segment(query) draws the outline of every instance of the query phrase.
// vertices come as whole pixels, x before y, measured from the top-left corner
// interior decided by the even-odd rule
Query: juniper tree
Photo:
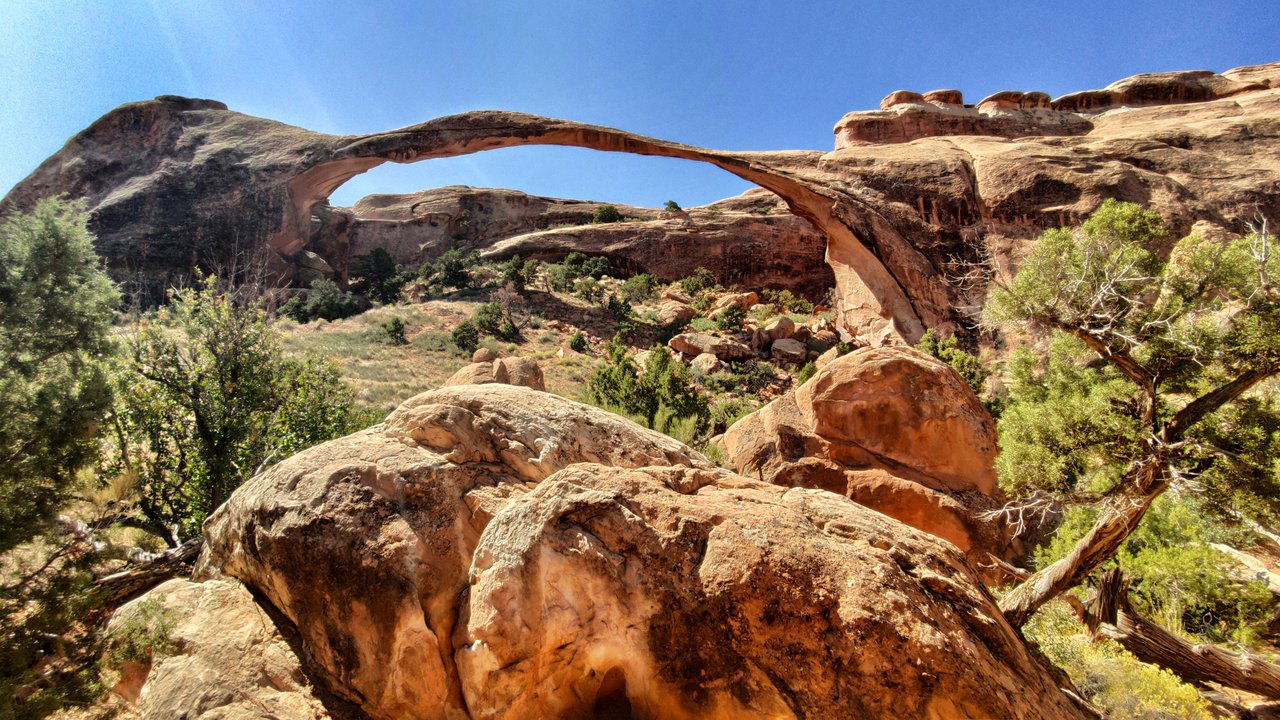
[[[1047,384],[1007,410],[1001,424],[1001,474],[1007,485],[1089,497],[1100,505],[1096,522],[1065,556],[1035,573],[1002,599],[1001,606],[1010,623],[1020,627],[1043,603],[1083,581],[1115,554],[1158,496],[1176,482],[1217,497],[1224,513],[1252,505],[1267,509],[1267,487],[1277,487],[1270,458],[1276,415],[1265,398],[1249,392],[1280,369],[1280,264],[1274,256],[1274,239],[1263,230],[1226,243],[1192,235],[1169,246],[1161,217],[1135,205],[1108,200],[1077,230],[1060,229],[1044,232],[1012,281],[995,288],[986,309],[987,321],[1036,335],[1063,338],[1094,358],[1093,364],[1072,363],[1060,350],[1054,355]]]

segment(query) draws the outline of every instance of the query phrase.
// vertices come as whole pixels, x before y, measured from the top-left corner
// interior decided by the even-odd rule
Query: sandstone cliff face
[[[1210,231],[1239,232],[1255,216],[1280,217],[1280,64],[1232,69],[1220,75],[1201,71],[1134,76],[1099,90],[1049,100],[1041,92],[999,92],[970,109],[956,91],[893,94],[883,110],[848,116],[840,122],[836,151],[728,152],[704,149],[584,124],[505,112],[472,112],[370,136],[328,136],[228,111],[219,103],[170,97],[118,107],[76,137],[5,197],[0,210],[31,207],[42,196],[62,192],[87,199],[102,249],[116,274],[154,289],[198,266],[237,269],[263,261],[277,280],[288,280],[307,249],[335,257],[350,252],[349,229],[357,214],[324,208],[323,200],[348,178],[385,162],[409,162],[524,144],[560,144],[709,162],[778,195],[792,214],[811,223],[826,241],[826,258],[838,290],[838,310],[843,328],[873,343],[915,341],[927,326],[966,334],[972,322],[961,309],[980,300],[982,283],[957,281],[1007,269],[1026,242],[1045,228],[1078,221],[1109,197],[1142,202],[1164,215],[1177,233],[1198,224]],[[682,236],[662,230],[661,237],[680,246]],[[523,240],[529,250],[555,238]],[[602,236],[583,241],[611,244]]]
[[[305,650],[328,687],[375,718],[487,718],[996,717],[1061,718],[1082,716],[1009,626],[965,559],[954,547],[831,493],[763,483],[720,470],[677,442],[595,409],[525,387],[486,385],[433,390],[404,403],[384,424],[305,451],[249,481],[206,523],[205,575],[223,573],[246,583],[296,624]]]

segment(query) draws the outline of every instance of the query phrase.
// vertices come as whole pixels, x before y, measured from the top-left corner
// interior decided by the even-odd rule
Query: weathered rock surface
[[[984,563],[988,552],[1006,557],[1009,543],[1003,528],[978,520],[975,515],[996,505],[994,459],[997,449],[994,422],[961,378],[946,364],[907,348],[864,348],[834,359],[826,359],[816,374],[803,385],[735,423],[725,434],[726,462],[741,474],[788,486],[821,488],[842,494],[920,529],[946,539]]]
[[[171,720],[178,717],[193,720],[246,720],[272,717],[281,720],[317,720],[331,716],[314,694],[296,655],[269,617],[242,584],[233,580],[216,580],[200,583],[177,579],[166,582],[117,610],[107,628],[107,637],[117,644],[131,624],[141,627],[147,621],[142,608],[155,605],[173,625],[167,637],[177,646],[173,654],[154,657],[150,663],[126,662],[114,691],[136,706],[144,720]]]
[[[471,364],[461,368],[443,383],[443,386],[476,385],[496,383],[528,387],[537,390],[545,390],[544,378],[541,368],[533,358],[508,357],[489,361],[475,361]]]
[[[32,207],[41,197],[61,193],[86,200],[101,250],[118,277],[154,291],[190,273],[193,265],[224,268],[253,248],[278,280],[291,280],[308,250],[318,253],[341,275],[357,213],[329,208],[323,202],[344,181],[387,161],[408,162],[515,145],[558,144],[710,162],[777,195],[793,214],[811,223],[826,241],[826,262],[837,286],[839,327],[869,344],[915,342],[928,326],[945,333],[972,333],[972,321],[957,309],[973,305],[985,288],[957,281],[973,263],[989,262],[1001,273],[1015,263],[1025,242],[1047,228],[1079,221],[1109,197],[1144,203],[1162,214],[1175,233],[1184,233],[1198,222],[1235,234],[1257,215],[1280,218],[1280,63],[1239,68],[1217,75],[1203,71],[1134,76],[1101,90],[1063,96],[1046,107],[1042,93],[1013,92],[990,98],[985,109],[963,106],[948,92],[844,118],[837,129],[836,151],[727,152],[692,147],[607,128],[508,112],[473,112],[369,136],[330,136],[235,113],[213,101],[166,97],[116,108],[78,135],[0,201],[0,213]],[[725,222],[765,222],[747,234],[782,232],[786,238],[765,241],[793,254],[772,267],[774,253],[750,251],[751,272],[807,274],[798,234],[753,213],[725,212]],[[677,250],[684,243],[717,246],[716,236],[680,238],[673,225],[686,221],[675,214],[642,223]],[[590,242],[627,244],[628,223],[590,228]],[[547,251],[548,236],[503,246],[500,252]]]
[[[794,339],[788,338],[780,338],[772,343],[770,350],[770,355],[773,360],[780,363],[791,364],[802,363],[806,361],[808,352],[804,344]]]
[[[465,627],[456,639],[458,667],[472,714],[495,718],[590,717],[607,708],[626,718],[878,718],[1075,717],[1079,715],[1002,619],[971,568],[952,547],[830,493],[778,487],[721,472],[682,468],[619,469],[575,464],[509,504],[483,532],[472,565]]]
[[[488,385],[441,389],[412,398],[379,426],[309,449],[247,482],[205,525],[207,548],[202,564],[244,581],[292,620],[330,687],[376,718],[803,717],[1080,717],[1079,713],[1008,625],[957,549],[830,493],[772,485],[729,474],[672,440],[599,410],[524,388]]]
[[[283,462],[246,483],[205,523],[206,564],[255,588],[297,626],[306,647],[331,688],[377,718],[438,718],[465,713],[454,657],[453,638],[473,551],[486,524],[511,498],[571,463],[589,461],[624,467],[652,465],[712,466],[706,459],[668,437],[640,428],[618,416],[551,395],[513,386],[494,384],[446,388],[422,394],[404,403],[379,426],[313,448]]]
[[[749,346],[735,340],[706,333],[693,332],[679,334],[668,341],[668,346],[674,351],[690,357],[695,357],[702,354],[710,354],[722,361],[728,362],[752,358],[755,354]]]

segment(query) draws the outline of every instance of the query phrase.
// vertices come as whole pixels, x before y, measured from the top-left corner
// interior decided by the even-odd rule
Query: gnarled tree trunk
[[[1128,580],[1119,569],[1113,569],[1101,576],[1097,593],[1088,604],[1076,607],[1094,637],[1112,638],[1139,659],[1168,669],[1188,682],[1211,682],[1274,699],[1280,699],[1280,668],[1250,653],[1233,653],[1208,644],[1193,644],[1167,631],[1134,611],[1128,600]]]

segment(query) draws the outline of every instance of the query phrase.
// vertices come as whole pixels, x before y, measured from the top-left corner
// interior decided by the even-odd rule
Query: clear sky
[[[1280,60],[1280,1],[1160,0],[969,2],[752,1],[510,0],[307,2],[284,0],[1,0],[0,24],[0,193],[6,192],[71,136],[117,104],[167,94],[215,98],[236,110],[334,134],[386,130],[469,109],[508,109],[606,125],[677,141],[721,149],[831,149],[833,124],[847,111],[872,108],[893,89],[959,88],[971,102],[1002,88],[1060,93],[1095,88],[1136,72],[1230,67]],[[368,192],[404,192],[450,184],[509,187],[532,193],[656,206],[671,198],[688,207],[739,193],[748,186],[710,165],[565,148],[514,148],[404,166],[386,164],[352,180],[333,195],[334,204],[350,204]]]

